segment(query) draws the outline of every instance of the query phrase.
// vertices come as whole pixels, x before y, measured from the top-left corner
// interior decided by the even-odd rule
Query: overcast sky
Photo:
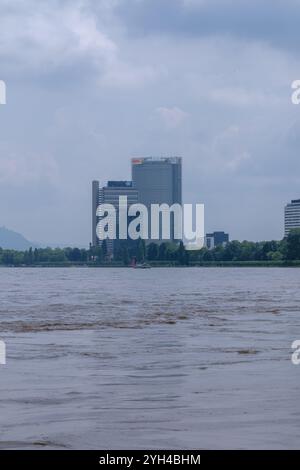
[[[184,203],[203,202],[206,210],[206,231],[228,230],[231,239],[249,240],[280,239],[283,234],[283,207],[291,198],[300,198],[300,107],[291,103],[291,82],[300,78],[300,0],[69,0],[0,0],[0,78],[7,84],[7,105],[0,105],[0,224],[23,233],[31,241],[87,245],[91,239],[91,181],[98,178],[103,184],[108,179],[130,179],[130,160],[131,156],[183,156],[183,185]]]

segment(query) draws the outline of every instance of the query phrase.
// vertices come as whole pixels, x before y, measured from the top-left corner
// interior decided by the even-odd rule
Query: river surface
[[[27,269],[1,268],[0,273],[0,340],[5,341],[7,350],[7,364],[0,366],[0,449],[175,449],[179,448],[194,449],[277,449],[300,448],[300,367],[291,363],[291,343],[300,337],[300,269],[258,268],[162,268],[144,270],[105,268]]]

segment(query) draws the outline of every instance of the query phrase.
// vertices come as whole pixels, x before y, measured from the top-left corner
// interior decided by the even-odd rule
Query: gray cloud
[[[2,0],[0,8],[1,23],[0,40],[1,78],[7,82],[7,105],[0,107],[0,193],[2,224],[22,232],[31,240],[86,244],[90,241],[90,181],[96,177],[100,180],[130,178],[129,160],[132,155],[181,154],[184,160],[184,197],[186,202],[205,202],[207,230],[221,229],[228,230],[232,237],[243,239],[281,238],[282,234],[282,208],[286,201],[299,195],[300,162],[298,155],[300,128],[300,107],[292,105],[290,99],[290,82],[299,77],[300,61],[297,54],[290,54],[297,33],[295,25],[299,14],[299,2],[274,2],[209,0],[136,1],[130,0],[70,1]]]
[[[299,28],[300,12],[298,0],[267,0],[263,1],[259,0],[156,0],[120,0],[118,10],[121,21],[125,22],[129,32],[141,35],[148,34],[171,34],[175,36],[205,37],[209,35],[218,36],[226,35],[246,40],[261,40],[276,46],[290,48],[295,50],[300,36]]]

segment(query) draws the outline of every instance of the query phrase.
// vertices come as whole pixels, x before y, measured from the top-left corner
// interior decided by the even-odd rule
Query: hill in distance
[[[38,245],[29,241],[21,234],[16,232],[12,230],[10,230],[4,227],[0,227],[0,247],[4,249],[9,249],[20,250],[20,251],[29,249],[30,247],[34,248]]]

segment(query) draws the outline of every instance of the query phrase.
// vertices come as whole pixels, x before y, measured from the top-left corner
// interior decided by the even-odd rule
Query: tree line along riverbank
[[[134,243],[119,242],[112,260],[108,253],[106,242],[102,242],[102,246],[92,247],[88,249],[72,247],[62,248],[38,248],[21,251],[4,249],[0,248],[0,266],[19,266],[24,267],[28,266],[63,267],[75,266],[100,267],[122,267],[130,266],[133,259],[139,262],[146,262],[153,266],[161,267],[168,266],[216,266],[225,267],[229,266],[246,267],[271,267],[300,266],[300,229],[294,229],[285,239],[278,241],[265,241],[259,242],[239,241],[235,240],[228,243],[225,246],[221,245],[209,250],[205,247],[199,250],[187,251],[182,242],[178,244],[172,243],[151,243],[146,245],[145,241],[141,239]]]

